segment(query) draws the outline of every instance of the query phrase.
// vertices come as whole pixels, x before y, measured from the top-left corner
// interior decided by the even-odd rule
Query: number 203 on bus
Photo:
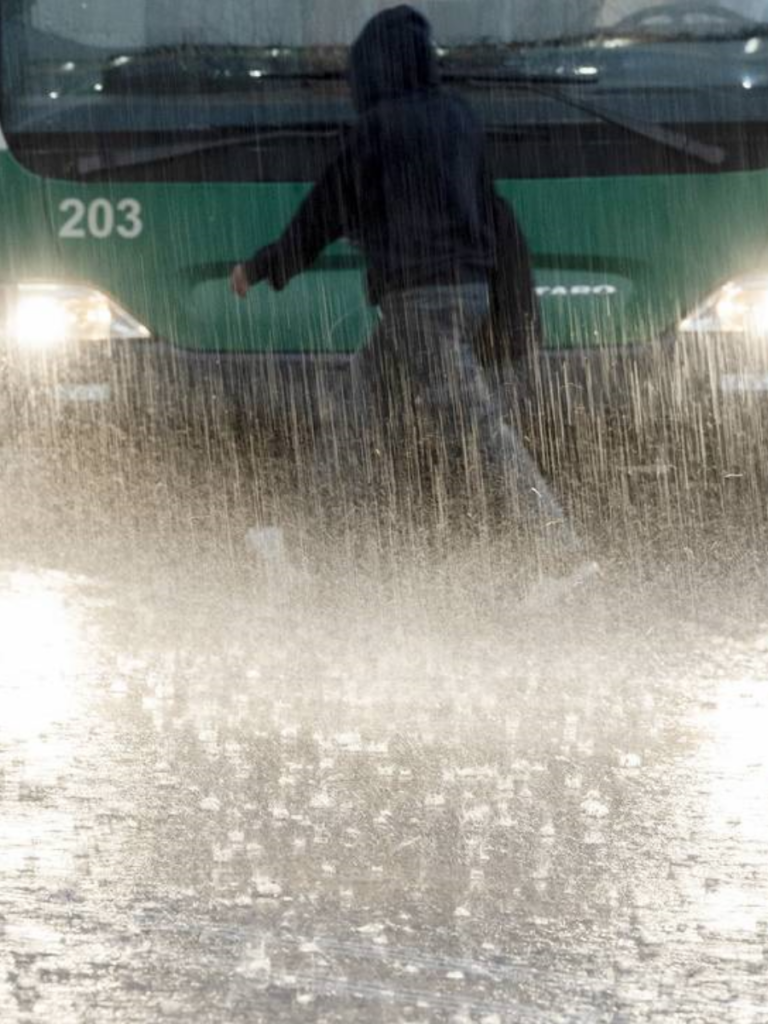
[[[87,203],[80,199],[72,197],[62,201],[59,206],[59,211],[63,218],[58,231],[59,237],[65,239],[80,239],[93,238],[99,240],[107,239],[116,234],[124,239],[131,240],[138,238],[144,231],[143,213],[141,204],[135,198],[124,198],[114,203],[106,198],[97,198]]]

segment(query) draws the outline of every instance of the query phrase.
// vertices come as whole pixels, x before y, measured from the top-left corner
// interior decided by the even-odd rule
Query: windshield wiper
[[[100,155],[83,155],[77,161],[78,174],[85,180],[111,171],[132,169],[182,158],[232,149],[264,142],[273,142],[283,138],[288,139],[315,137],[326,138],[336,138],[344,129],[343,124],[328,124],[296,125],[262,129],[257,132],[249,132],[201,142],[175,143],[138,147],[118,153],[105,161]]]
[[[584,33],[537,39],[533,43],[524,44],[524,49],[539,48],[548,48],[565,50],[575,48],[598,48],[603,44],[617,39],[639,44],[669,43],[724,42],[768,37],[768,21],[747,21],[732,28],[708,32],[690,30],[665,33],[659,30],[646,30],[636,26],[607,26]]]
[[[470,85],[476,84],[485,87],[496,85],[510,86],[555,100],[561,104],[589,115],[605,123],[616,126],[629,133],[646,139],[711,166],[720,166],[726,158],[726,151],[720,146],[706,144],[681,132],[666,128],[652,122],[618,113],[567,94],[552,85],[563,78],[554,74],[520,74],[505,72],[490,72],[466,70],[462,75],[455,71],[443,76]],[[585,85],[585,78],[572,79]],[[597,78],[591,78],[588,83],[593,84]]]
[[[454,68],[445,68],[442,75],[444,81],[486,87],[497,85],[510,86],[545,97],[638,136],[711,166],[719,166],[725,161],[726,153],[722,147],[703,143],[683,133],[640,119],[621,114],[567,94],[555,86],[563,82],[563,76],[553,72],[527,73],[501,72],[470,68],[460,71]],[[123,170],[262,142],[311,134],[326,136],[338,135],[344,125],[335,124],[285,126],[200,142],[135,148],[106,160],[97,155],[82,156],[78,161],[78,171],[84,177],[96,176],[114,170]],[[308,83],[342,79],[343,72],[319,70],[315,71],[279,73],[265,76],[261,81],[296,81]],[[567,79],[584,85],[584,78]]]

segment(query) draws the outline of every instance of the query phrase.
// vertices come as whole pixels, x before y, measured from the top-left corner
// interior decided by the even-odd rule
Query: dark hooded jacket
[[[486,161],[483,129],[468,105],[442,91],[429,23],[415,10],[403,4],[371,18],[351,49],[350,84],[359,119],[338,156],[326,169],[279,240],[256,253],[244,266],[251,284],[266,278],[279,291],[297,274],[312,265],[326,244],[345,236],[361,248],[367,264],[369,299],[374,305],[391,290],[491,279],[503,263],[497,250],[497,233],[516,266],[523,255],[521,292],[533,296],[526,245],[508,207],[497,197]],[[515,310],[501,310],[506,325],[523,323]],[[501,332],[486,332],[491,340]],[[519,252],[509,250],[510,239]]]

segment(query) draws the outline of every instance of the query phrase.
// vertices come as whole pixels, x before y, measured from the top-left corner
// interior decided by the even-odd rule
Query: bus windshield
[[[101,166],[93,151],[95,137],[133,146],[220,139],[222,134],[299,129],[316,133],[340,131],[354,118],[345,81],[346,49],[369,17],[391,4],[391,0],[187,0],[5,0],[0,9],[0,71],[3,133],[22,159],[40,151],[43,136],[70,152],[76,144],[79,158],[56,169],[69,176]],[[654,0],[412,0],[432,22],[441,63],[451,86],[465,92],[489,126],[499,129],[566,131],[654,123],[681,130],[732,154],[725,167],[763,165],[767,147],[757,144],[735,146],[721,135],[736,126],[768,124],[768,0]],[[541,174],[561,174],[539,151],[535,164]],[[626,171],[638,169],[630,159]]]

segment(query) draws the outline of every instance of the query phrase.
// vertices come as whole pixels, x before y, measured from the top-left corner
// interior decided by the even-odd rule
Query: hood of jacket
[[[352,47],[350,58],[350,82],[354,104],[359,113],[363,113],[384,100],[390,100],[415,92],[436,88],[439,83],[439,71],[432,41],[431,26],[425,17],[408,5],[400,5],[383,11],[368,22]]]

